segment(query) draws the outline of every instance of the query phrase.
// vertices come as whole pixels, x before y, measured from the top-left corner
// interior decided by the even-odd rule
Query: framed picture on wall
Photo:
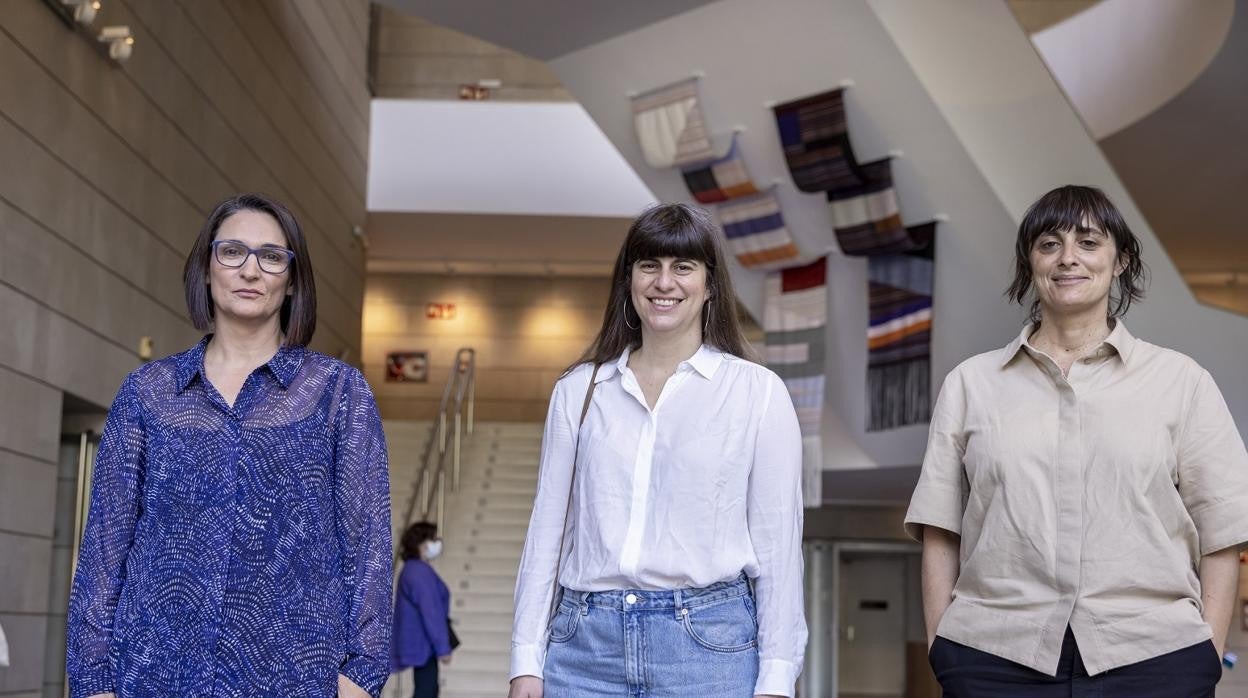
[[[410,382],[425,383],[428,379],[428,351],[423,351],[388,352],[386,363],[386,382]]]

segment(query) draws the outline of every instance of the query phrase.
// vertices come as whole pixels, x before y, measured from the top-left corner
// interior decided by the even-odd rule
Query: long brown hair
[[[703,342],[724,352],[752,361],[757,358],[743,334],[737,314],[737,301],[716,233],[716,225],[704,209],[681,203],[667,203],[650,207],[634,220],[615,261],[610,293],[601,328],[591,345],[564,373],[587,361],[599,364],[618,358],[626,348],[637,350],[642,341],[639,319],[631,300],[631,274],[633,265],[639,260],[669,257],[698,261],[706,267],[707,300],[702,309]]]

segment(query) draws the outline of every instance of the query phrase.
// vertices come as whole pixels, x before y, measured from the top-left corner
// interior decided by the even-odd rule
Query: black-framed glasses
[[[295,257],[295,253],[291,250],[279,247],[271,247],[251,248],[241,242],[230,240],[216,240],[211,243],[216,261],[223,266],[231,268],[238,268],[244,265],[248,257],[254,254],[261,270],[271,274],[279,274],[285,272]]]

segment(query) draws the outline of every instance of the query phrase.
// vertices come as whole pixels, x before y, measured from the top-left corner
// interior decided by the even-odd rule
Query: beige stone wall
[[[213,202],[240,190],[264,190],[288,203],[305,226],[316,269],[321,312],[315,348],[336,354],[346,349],[358,360],[364,277],[364,255],[351,234],[352,224],[363,224],[369,107],[366,74],[369,11],[367,0],[107,0],[91,30],[72,30],[41,0],[8,0],[0,17],[0,621],[9,639],[13,667],[0,670],[0,695],[36,696],[44,691],[45,637],[63,625],[63,616],[50,614],[49,582],[62,406],[79,400],[107,407],[126,372],[138,366],[139,337],[151,336],[158,356],[179,351],[199,338],[186,319],[180,278],[184,255]],[[128,24],[136,40],[132,59],[121,66],[106,59],[93,36],[102,26]]]
[[[474,347],[477,358],[477,415],[480,420],[543,421],[553,383],[564,368],[581,354],[599,329],[609,289],[609,279],[527,276],[403,275],[369,274],[364,316],[364,372],[376,392],[383,419],[424,420],[433,418],[458,347]],[[405,350],[428,350],[430,367],[428,384],[384,382],[386,353]],[[455,303],[457,316],[452,320],[431,320],[424,317],[427,303]]]
[[[460,84],[474,84],[483,79],[500,79],[503,87],[492,91],[489,99],[509,101],[568,101],[572,98],[545,63],[476,38],[391,9],[382,5],[376,5],[375,90],[378,98],[429,99],[457,99]]]

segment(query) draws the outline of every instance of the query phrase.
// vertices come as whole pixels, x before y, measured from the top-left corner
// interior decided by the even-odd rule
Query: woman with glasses
[[[307,349],[317,321],[313,272],[300,226],[284,205],[260,195],[244,194],[223,201],[210,214],[185,262],[185,292],[192,324],[209,335],[189,350],[138,368],[124,382],[110,410],[95,467],[90,508],[69,605],[67,667],[71,696],[377,696],[389,672],[391,546],[386,448],[373,397],[359,370]]]

